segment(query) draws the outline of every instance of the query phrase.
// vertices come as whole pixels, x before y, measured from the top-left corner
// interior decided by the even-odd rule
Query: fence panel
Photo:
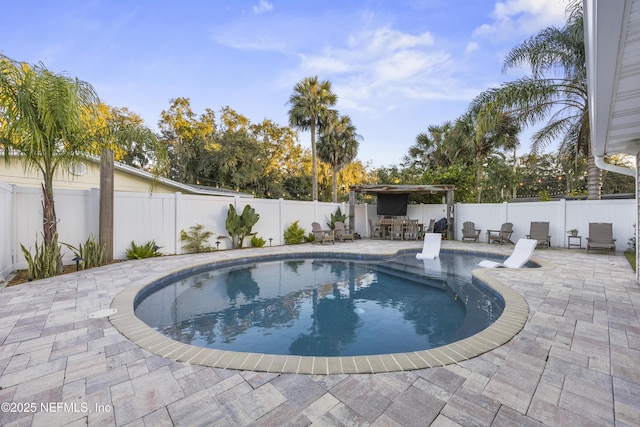
[[[251,232],[255,232],[258,237],[262,237],[266,242],[265,246],[274,245],[279,245],[283,244],[283,230],[280,220],[281,201],[273,199],[244,199],[238,198],[236,208],[240,214],[245,206],[249,205],[255,209],[256,213],[260,215],[260,219],[253,228]],[[247,239],[244,244],[250,246],[250,239]]]
[[[487,230],[499,230],[502,224],[508,221],[507,209],[508,203],[490,204],[466,204],[456,203],[454,211],[454,215],[456,223],[455,235],[457,240],[462,239],[462,223],[469,221],[474,222],[476,229],[481,230],[479,242],[487,242]]]
[[[114,258],[126,258],[126,249],[130,247],[132,241],[139,245],[154,240],[157,245],[161,247],[161,253],[174,254],[177,243],[175,194],[157,194],[116,192],[114,196]]]
[[[549,234],[551,238],[550,242],[552,247],[563,247],[564,245],[566,232],[564,226],[564,201],[551,201],[547,202],[513,203],[508,205],[508,220],[514,224],[512,239],[515,243],[519,238],[526,238],[530,231],[531,222],[549,222]]]
[[[635,200],[582,200],[578,201],[566,201],[566,220],[564,232],[565,247],[566,245],[566,230],[577,228],[582,238],[582,246],[586,248],[586,237],[588,237],[589,227],[589,222],[605,222],[613,224],[613,232],[617,250],[628,250],[629,239],[635,236],[635,229],[633,225],[636,223],[636,207]]]
[[[182,253],[182,244],[186,242],[180,242],[179,234],[181,230],[189,231],[189,228],[198,224],[203,225],[206,230],[214,233],[209,240],[209,243],[212,248],[217,248],[216,241],[220,241],[219,249],[231,248],[230,241],[226,239],[227,235],[225,224],[230,202],[234,205],[234,199],[229,197],[216,197],[201,195],[187,195],[181,194],[176,197],[177,208],[176,231],[178,235],[176,237],[178,245],[175,249],[175,253]]]

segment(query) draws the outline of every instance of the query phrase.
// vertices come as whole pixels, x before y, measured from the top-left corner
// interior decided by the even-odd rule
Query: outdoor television
[[[377,214],[385,216],[407,216],[408,193],[377,193]]]

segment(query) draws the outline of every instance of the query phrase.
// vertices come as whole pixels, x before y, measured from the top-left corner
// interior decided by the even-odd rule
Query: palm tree
[[[92,115],[98,102],[98,98],[92,86],[85,82],[49,71],[41,63],[33,66],[15,61],[0,54],[0,143],[8,160],[11,152],[19,153],[25,167],[39,170],[43,178],[42,188],[43,194],[43,233],[45,245],[50,245],[57,230],[57,223],[53,193],[53,178],[57,171],[68,171],[70,167],[80,160],[89,149],[90,144],[85,136],[86,128],[83,123],[83,116]]]
[[[460,160],[461,148],[452,137],[452,131],[454,126],[452,122],[448,121],[440,125],[432,125],[428,126],[427,132],[420,133],[416,138],[416,143],[409,148],[408,154],[404,156],[404,163],[409,165],[410,168],[416,168],[422,170],[429,168],[445,168],[449,166],[453,163]]]
[[[546,124],[533,135],[532,151],[536,153],[553,141],[560,139],[559,150],[561,154],[571,151],[588,158],[588,198],[593,199],[600,199],[600,174],[590,149],[590,140],[583,23],[582,2],[574,1],[567,7],[568,17],[565,26],[561,28],[549,27],[512,49],[507,56],[504,63],[504,70],[529,64],[531,71],[531,76],[507,83],[498,88],[484,92],[472,102],[472,109],[481,109],[488,105],[496,105],[514,115],[521,125],[530,125],[547,118]]]
[[[312,189],[312,196],[313,200],[318,200],[318,173],[317,168],[316,131],[322,131],[323,126],[328,122],[335,111],[329,108],[337,104],[337,97],[331,90],[331,85],[329,81],[325,81],[319,82],[317,76],[305,78],[296,84],[288,102],[291,106],[289,113],[289,124],[304,131],[309,130],[311,134],[312,164],[312,174],[313,178]]]
[[[319,158],[326,163],[330,164],[332,168],[332,201],[337,203],[337,184],[339,171],[354,160],[357,154],[359,141],[363,138],[356,133],[356,127],[353,125],[349,116],[344,116],[340,117],[336,116],[328,125],[322,134],[318,143],[317,149]]]
[[[482,109],[479,113],[469,112],[457,120],[453,132],[460,145],[468,150],[474,160],[476,168],[475,188],[476,202],[480,203],[482,199],[483,181],[485,164],[489,156],[499,149],[512,150],[519,144],[518,135],[520,128],[512,116],[503,112],[494,113]]]

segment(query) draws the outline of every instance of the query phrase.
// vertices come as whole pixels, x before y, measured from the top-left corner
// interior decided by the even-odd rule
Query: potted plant
[[[567,230],[568,235],[572,236],[576,236],[578,235],[578,231],[580,230],[576,229],[569,229],[571,230]]]

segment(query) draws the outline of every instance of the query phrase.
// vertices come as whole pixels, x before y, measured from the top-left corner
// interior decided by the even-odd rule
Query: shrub
[[[336,229],[335,228],[335,223],[338,222],[345,222],[347,218],[347,215],[342,213],[340,207],[338,207],[335,213],[336,214],[330,214],[330,222],[326,225],[332,230]]]
[[[94,236],[90,235],[84,244],[80,243],[78,248],[65,243],[65,245],[73,252],[76,257],[80,258],[79,266],[84,269],[101,266],[106,263],[106,255],[104,246],[100,245]]]
[[[233,249],[242,248],[243,244],[244,238],[253,234],[251,231],[253,226],[256,224],[259,219],[259,214],[256,213],[254,208],[249,205],[245,206],[241,215],[238,215],[235,207],[231,204],[229,204],[229,209],[225,225],[226,229],[230,236]]]
[[[540,202],[541,201],[551,201],[551,197],[550,196],[546,190],[540,190],[538,194]]]
[[[196,224],[195,226],[190,226],[188,233],[181,229],[181,240],[186,242],[182,247],[183,251],[187,253],[192,253],[209,252],[213,248],[209,245],[208,240],[213,234],[213,232],[205,230],[204,226],[200,224]]]
[[[58,235],[55,233],[50,244],[46,245],[43,241],[42,245],[39,245],[36,236],[35,249],[33,256],[21,243],[20,245],[28,265],[28,270],[29,280],[46,278],[55,276],[58,272],[58,269],[61,264],[62,257],[61,252],[61,247],[58,243]]]
[[[304,238],[305,242],[309,243],[313,243],[315,240],[315,234],[312,232],[311,232]]]
[[[163,255],[157,250],[161,249],[156,244],[154,240],[152,240],[141,246],[136,245],[134,241],[131,242],[131,248],[126,250],[126,255],[128,259],[141,259],[146,258],[157,257]]]
[[[251,247],[264,247],[264,246],[266,242],[262,237],[258,237],[257,235],[253,235],[251,238]]]
[[[285,244],[294,244],[303,243],[305,235],[305,230],[298,226],[299,221],[294,221],[289,227],[285,229],[284,234],[284,238]]]

